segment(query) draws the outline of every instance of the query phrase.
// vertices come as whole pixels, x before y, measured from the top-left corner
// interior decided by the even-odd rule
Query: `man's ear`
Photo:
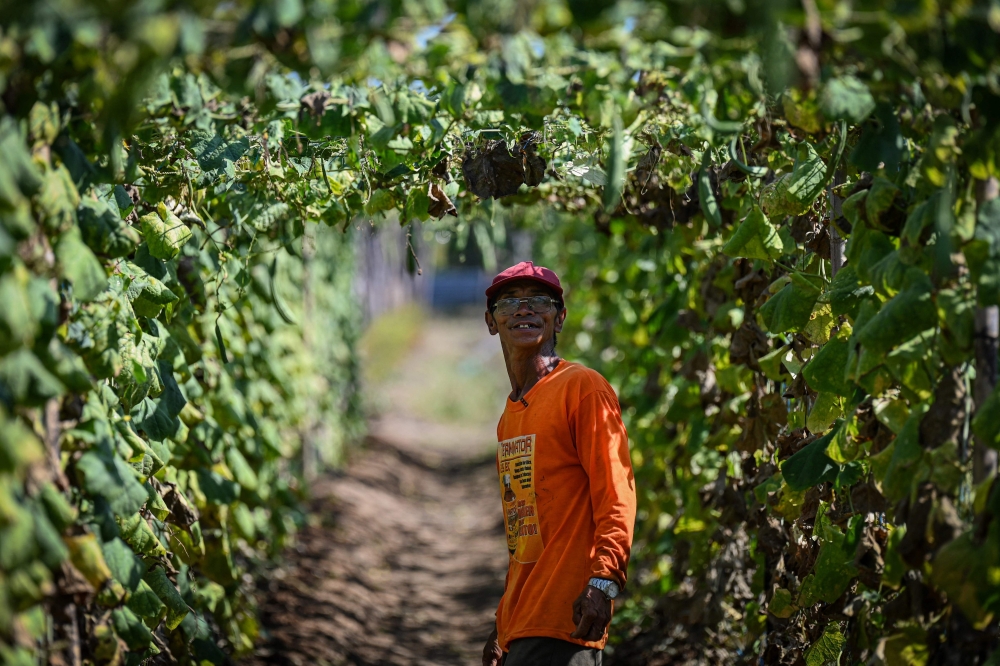
[[[485,321],[489,331],[491,335],[498,335],[498,327],[496,323],[495,319],[492,313],[488,309],[485,313]]]
[[[558,333],[562,332],[564,323],[567,315],[567,311],[564,307],[556,316],[554,320],[554,331]]]

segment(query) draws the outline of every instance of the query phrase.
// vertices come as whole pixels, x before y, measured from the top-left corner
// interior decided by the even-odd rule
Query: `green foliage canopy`
[[[1000,133],[996,8],[987,1],[928,6],[897,3],[632,2],[348,3],[301,1],[108,5],[68,0],[3,6],[0,38],[0,273],[1,433],[0,636],[34,626],[64,557],[93,586],[93,604],[114,610],[93,627],[94,653],[141,660],[169,644],[177,658],[216,661],[220,655],[194,613],[212,613],[233,651],[247,650],[258,630],[240,573],[289,530],[295,485],[278,462],[296,455],[296,429],[309,418],[296,379],[304,370],[281,267],[302,294],[320,257],[336,294],[346,295],[350,263],[342,238],[318,231],[393,212],[440,228],[449,212],[485,248],[502,239],[475,214],[481,199],[502,197],[514,216],[539,229],[541,258],[567,275],[572,351],[612,379],[626,409],[642,503],[634,594],[619,617],[619,630],[681,635],[680,645],[709,661],[819,664],[883,654],[888,663],[919,664],[953,649],[985,661],[996,604],[993,494],[989,485],[970,487],[967,463],[974,312],[1000,302],[1000,249],[995,206],[977,196],[996,175]],[[325,415],[349,411],[352,376],[349,305],[331,303],[336,331],[322,379],[333,385]],[[995,421],[981,406],[970,427],[989,445],[997,445]],[[916,614],[908,601],[929,585],[934,606]],[[966,555],[976,560],[966,578],[947,571]],[[846,267],[834,272],[835,254],[846,237]],[[31,481],[44,469],[58,490]]]

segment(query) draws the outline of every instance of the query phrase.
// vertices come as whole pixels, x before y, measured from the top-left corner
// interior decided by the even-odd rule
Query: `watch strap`
[[[588,585],[596,588],[602,592],[608,599],[614,599],[620,594],[620,589],[618,585],[615,581],[607,579],[593,577],[588,580]]]

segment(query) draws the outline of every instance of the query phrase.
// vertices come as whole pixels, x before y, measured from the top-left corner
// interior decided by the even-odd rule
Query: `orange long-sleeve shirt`
[[[619,402],[612,388],[599,373],[574,363],[564,361],[532,387],[520,402],[508,400],[498,426],[497,465],[510,560],[504,594],[496,614],[500,646],[507,651],[512,640],[528,637],[552,637],[602,650],[607,637],[595,642],[570,638],[574,629],[572,605],[591,577],[614,579],[623,587],[633,534],[636,505],[635,488],[625,427],[622,423]]]

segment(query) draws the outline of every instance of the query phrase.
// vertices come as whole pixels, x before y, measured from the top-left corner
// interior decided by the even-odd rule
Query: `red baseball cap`
[[[560,298],[564,294],[558,277],[555,272],[547,268],[535,265],[530,261],[524,261],[506,269],[500,273],[494,278],[490,287],[486,290],[485,294],[488,300],[504,285],[517,280],[527,279],[541,283],[555,291]]]

